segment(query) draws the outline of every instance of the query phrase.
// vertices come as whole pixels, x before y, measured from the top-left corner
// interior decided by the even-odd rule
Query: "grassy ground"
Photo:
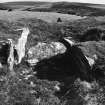
[[[15,11],[9,12],[5,10],[6,11],[2,11],[1,9],[0,14],[0,20],[14,21],[18,20],[22,18],[27,18],[25,19],[34,18],[41,19],[48,22],[52,23],[57,22],[58,17],[59,17],[63,20],[61,21],[73,21],[78,19],[82,19],[82,17],[73,15],[63,14],[52,12],[36,12],[22,11]]]
[[[14,71],[16,72],[16,76],[12,76],[11,77],[10,72],[6,66],[4,69],[0,69],[0,105],[104,105],[105,103],[105,82],[104,78],[101,78],[101,80],[95,81],[92,82],[92,89],[87,88],[86,84],[82,81],[78,79],[75,79],[73,83],[72,79],[73,81],[74,77],[66,78],[67,82],[69,85],[66,86],[68,90],[62,95],[58,95],[57,93],[58,93],[55,87],[58,83],[64,85],[58,81],[54,81],[42,80],[38,79],[35,75],[35,73],[24,61],[19,65],[14,67]],[[80,36],[84,35],[84,32],[91,28],[99,28],[104,29],[105,27],[104,21],[98,21],[97,19],[93,18],[80,19],[81,17],[77,18],[79,17],[74,18],[74,16],[61,14],[57,13],[32,12],[22,11],[14,11],[10,12],[4,11],[0,11],[0,40],[5,37],[6,38],[10,38],[10,37],[16,41],[19,36],[20,36],[21,32],[21,31],[17,32],[16,29],[19,28],[26,26],[30,28],[30,34],[28,38],[28,41],[26,46],[27,50],[32,46],[36,45],[38,41],[49,42],[53,40],[57,40],[61,37],[68,36],[72,36],[75,40],[79,41]],[[95,42],[82,42],[80,46],[83,51],[85,54],[90,56],[91,57],[95,52],[100,58],[101,59],[97,62],[100,67],[101,67],[103,75],[105,69],[104,65],[105,53],[104,54],[105,46],[105,42],[103,41],[98,42],[94,41]],[[63,20],[69,22],[59,23],[54,23],[58,17],[62,17]],[[40,20],[35,18],[39,18],[43,20]],[[71,22],[72,19],[76,21]]]

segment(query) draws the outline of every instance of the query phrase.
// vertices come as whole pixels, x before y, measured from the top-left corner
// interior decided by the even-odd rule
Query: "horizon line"
[[[50,3],[51,2],[52,3],[63,2],[76,3],[91,4],[92,4],[96,5],[94,4],[99,5],[105,5],[105,4],[101,3],[97,3],[85,2],[80,2],[76,1],[78,2],[72,1],[74,2],[70,1],[63,1],[65,0],[59,1],[48,1],[44,0],[46,1],[40,1],[42,0],[38,1],[28,0],[30,1],[25,0],[19,1],[21,0],[18,0],[14,1],[4,1],[0,3],[8,3],[15,2],[13,3],[18,2],[46,2]]]

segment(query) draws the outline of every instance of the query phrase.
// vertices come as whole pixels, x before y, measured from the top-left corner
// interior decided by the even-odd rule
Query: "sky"
[[[64,1],[75,2],[79,2],[88,3],[101,4],[105,4],[105,0],[0,0],[0,3],[4,2],[17,1],[43,1],[54,2],[58,1],[56,2],[60,1]]]

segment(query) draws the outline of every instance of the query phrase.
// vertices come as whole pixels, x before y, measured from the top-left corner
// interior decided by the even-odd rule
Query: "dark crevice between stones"
[[[0,43],[0,66],[1,64],[0,71],[0,75],[2,75],[2,76],[7,74],[8,70],[8,62],[7,64],[10,50],[10,46],[8,42],[7,41],[3,41],[1,42]]]
[[[8,56],[9,58],[10,45],[6,42],[0,42],[0,62],[3,64],[7,64]]]
[[[17,51],[14,47],[14,57],[15,61],[18,61],[18,57],[19,59]]]

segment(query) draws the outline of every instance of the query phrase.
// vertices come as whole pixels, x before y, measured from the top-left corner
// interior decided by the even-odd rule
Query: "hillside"
[[[32,2],[9,2],[1,4],[0,17],[0,105],[105,105],[105,19],[105,15],[104,11],[105,11],[104,5],[93,4],[85,3],[78,3],[58,2],[54,3],[44,2]],[[95,64],[89,68],[91,68],[89,72],[93,79],[91,82],[86,80],[82,80],[81,77],[82,75],[84,78],[83,72],[86,76],[87,71],[83,70],[82,72],[78,71],[73,71],[70,67],[67,69],[71,72],[71,76],[69,73],[65,73],[65,68],[67,68],[64,64],[66,59],[60,59],[56,64],[56,57],[60,58],[69,57],[67,54],[72,54],[64,52],[68,49],[62,44],[58,44],[58,41],[66,37],[71,37],[74,42],[76,47],[80,48],[80,51],[82,51],[83,55],[95,60]],[[25,47],[25,54],[23,58],[18,65],[18,60],[20,56],[24,52]],[[7,60],[7,55],[10,54],[13,58]],[[18,48],[19,39],[22,39],[19,49]],[[21,36],[28,33],[27,38]],[[11,70],[10,66],[13,59],[13,65]],[[22,47],[26,39],[26,43],[24,47]],[[27,29],[25,34],[23,32],[24,29]],[[75,59],[76,55],[71,57]],[[6,11],[1,9],[6,8]],[[7,9],[13,9],[10,11]],[[23,52],[17,52],[22,50]],[[66,64],[70,66],[70,63]],[[82,61],[81,57],[80,62]],[[51,77],[52,79],[48,79]],[[13,39],[11,40],[7,39]],[[79,62],[76,63],[79,64]],[[54,73],[54,75],[51,74]]]
[[[92,89],[88,89],[85,84],[85,82],[80,80],[79,78],[75,79],[74,77],[67,77],[63,78],[66,85],[66,86],[61,82],[54,80],[56,81],[51,81],[42,79],[38,79],[38,78],[35,74],[34,67],[32,70],[30,67],[25,61],[27,59],[27,55],[26,55],[22,62],[22,63],[17,66],[14,67],[14,71],[16,72],[16,76],[11,76],[10,73],[6,67],[2,69],[1,70],[0,82],[1,86],[0,91],[0,95],[1,99],[0,103],[2,103],[2,105],[28,105],[39,105],[37,104],[44,105],[42,104],[49,105],[65,105],[70,104],[72,105],[80,103],[83,105],[83,103],[87,103],[87,104],[95,102],[95,104],[99,103],[103,105],[105,103],[101,100],[104,100],[104,77],[100,78],[101,75],[99,75],[99,79],[96,83],[96,81],[93,81],[91,85],[94,87]],[[21,19],[16,21],[10,22],[1,20],[0,23],[0,37],[11,38],[16,42],[19,37],[20,37],[21,33],[21,31],[16,32],[16,29],[26,26],[29,27],[30,31],[31,31],[29,35],[26,47],[26,52],[32,47],[36,46],[39,41],[49,43],[52,41],[56,41],[60,38],[66,36],[71,36],[70,32],[72,32],[72,36],[77,35],[76,37],[79,41],[79,36],[75,33],[80,33],[81,30],[81,35],[83,35],[84,31],[88,30],[89,27],[99,27],[104,28],[105,26],[103,26],[102,22],[97,21],[93,18],[88,18],[83,20],[77,20],[74,25],[74,22],[66,24],[58,25],[60,24],[51,24],[38,19]],[[105,57],[104,50],[105,42],[103,41],[98,42],[96,41],[94,41],[89,42],[83,42],[78,46],[83,50],[84,54],[85,54],[91,57],[92,57],[95,52],[100,58],[97,64],[100,69],[104,73],[104,61],[103,57]],[[61,85],[62,89],[59,94],[59,92],[56,87],[56,86]],[[88,96],[88,97],[87,101],[85,98]],[[72,28],[73,26],[72,30],[67,30]],[[80,30],[77,29],[78,26]],[[91,95],[93,96],[91,99]]]
[[[5,10],[10,9],[10,7],[4,4],[0,3],[0,10]]]
[[[57,3],[53,3],[47,6],[46,4],[46,6],[32,7],[33,8],[30,7],[24,10],[32,11],[36,11],[51,12],[55,12],[69,14],[83,16],[101,16],[105,15],[104,12],[104,5],[91,4],[85,3],[76,3],[62,2],[55,2]]]
[[[37,8],[46,7],[44,8],[49,7],[53,4],[49,2],[32,2],[28,1],[26,2],[22,1],[20,2],[7,2],[3,4],[10,7],[13,9],[27,8],[29,7],[30,8],[35,7],[33,8]]]
[[[60,13],[69,14],[83,16],[103,16],[105,15],[104,12],[104,5],[98,4],[100,5],[96,4],[82,3],[78,3],[70,2],[72,3],[68,2],[58,2],[54,3],[48,2],[33,2],[27,1],[29,2],[20,1],[22,2],[8,2],[1,5],[5,5],[6,7],[10,7],[12,9],[20,9],[29,11],[33,11],[34,13],[34,11],[49,12],[56,12]]]

